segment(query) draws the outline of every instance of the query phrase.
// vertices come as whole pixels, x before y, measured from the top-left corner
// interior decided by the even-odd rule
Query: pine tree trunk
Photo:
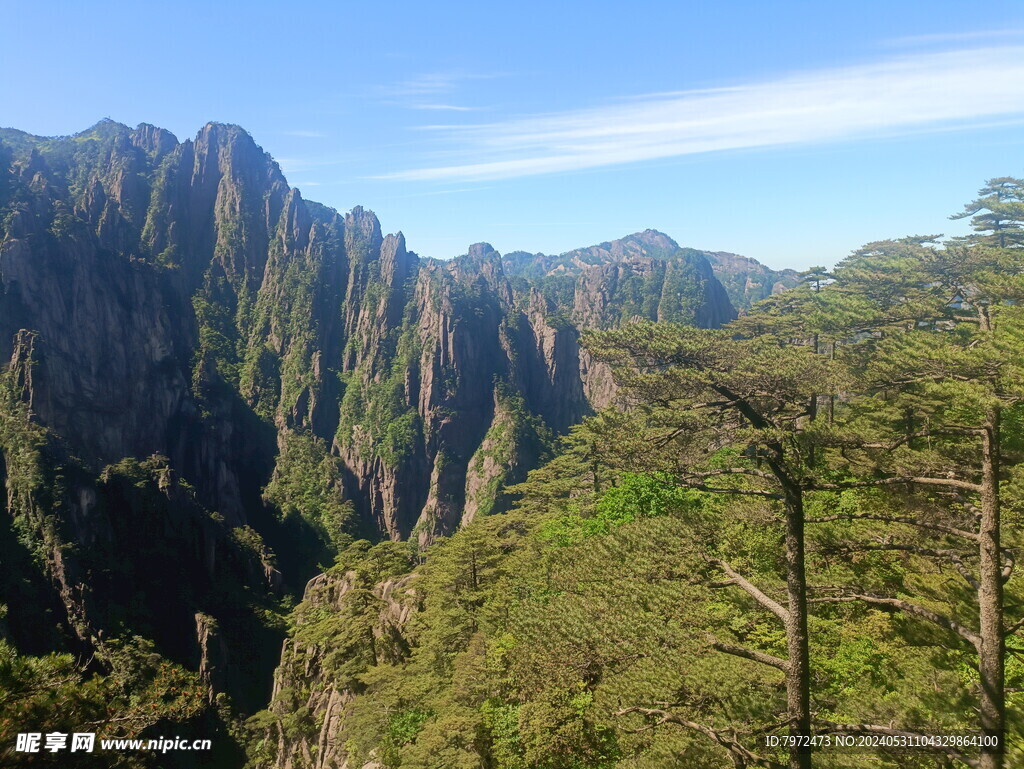
[[[982,748],[979,769],[1003,769],[1005,729],[1005,707],[1004,674],[1005,648],[1003,621],[1003,586],[1000,548],[999,449],[999,433],[1000,411],[996,405],[988,411],[983,439],[983,476],[982,480],[980,536],[980,581],[979,590],[980,638],[979,659],[980,685],[980,718],[983,737],[998,739],[998,745]]]
[[[798,487],[790,487],[786,486],[786,554],[788,609],[788,619],[786,626],[788,660],[789,668],[787,674],[787,708],[790,721],[790,735],[805,738],[811,735],[810,698],[810,676],[804,544],[804,514],[802,492]],[[811,769],[811,750],[809,746],[792,746],[790,750],[789,769]]]

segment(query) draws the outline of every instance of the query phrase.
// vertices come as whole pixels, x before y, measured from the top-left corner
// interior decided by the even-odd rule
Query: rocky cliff
[[[745,310],[755,303],[771,295],[796,286],[800,279],[797,271],[789,269],[774,270],[750,258],[726,252],[703,252],[711,265],[714,273],[725,289],[733,305],[741,310]]]
[[[484,243],[449,263],[425,260],[408,250],[401,234],[384,236],[374,215],[357,207],[345,216],[305,200],[287,185],[277,165],[239,127],[211,124],[185,143],[150,125],[134,129],[106,121],[76,137],[46,140],[7,130],[0,137],[8,145],[0,276],[0,354],[9,355],[13,335],[23,328],[37,333],[33,409],[39,420],[97,467],[130,456],[164,455],[231,524],[245,524],[273,465],[281,432],[305,431],[321,438],[341,461],[345,490],[370,530],[403,539],[417,526],[429,537],[453,530],[465,505],[468,469],[496,418],[508,422],[510,398],[554,432],[563,431],[593,405],[598,387],[575,342],[578,328],[611,326],[639,317],[715,326],[734,317],[732,307],[703,257],[652,231],[553,258],[502,258]]]
[[[8,584],[2,597],[16,619],[38,597],[74,641],[86,648],[119,627],[156,639],[162,652],[201,672],[209,685],[252,703],[269,695],[268,654],[281,636],[273,605],[296,591],[351,538],[431,541],[508,504],[503,490],[539,461],[555,436],[610,400],[610,377],[579,348],[580,329],[618,325],[638,317],[717,326],[736,314],[706,257],[653,230],[558,257],[516,254],[503,257],[483,243],[451,262],[424,259],[409,250],[401,233],[386,236],[374,214],[357,207],[346,215],[309,201],[288,185],[277,164],[239,127],[212,123],[186,142],[145,123],[134,129],[106,120],[75,137],[43,138],[8,129],[0,130],[0,360],[7,360],[1,470],[8,493],[3,538],[39,573],[27,595]],[[139,595],[125,593],[95,553],[120,565]],[[50,649],[56,643],[24,634],[23,644]],[[209,585],[234,585],[213,601]],[[159,555],[144,546],[149,537],[161,541]],[[133,609],[118,615],[102,602]],[[167,605],[166,621],[149,620]]]
[[[352,736],[347,710],[361,687],[357,677],[377,664],[402,664],[409,651],[406,626],[419,606],[413,575],[391,576],[376,581],[381,575],[378,569],[367,569],[363,563],[361,568],[341,568],[316,576],[306,587],[304,599],[296,613],[296,630],[283,646],[280,667],[276,670],[270,711],[265,764],[285,769],[356,769],[349,761],[345,742]],[[366,769],[382,766],[371,760]]]

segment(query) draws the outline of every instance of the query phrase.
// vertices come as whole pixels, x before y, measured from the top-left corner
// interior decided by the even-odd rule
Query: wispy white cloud
[[[435,104],[429,103],[427,104],[415,104],[411,105],[413,109],[424,110],[465,112],[478,111],[483,108],[477,107],[447,104]]]
[[[422,73],[395,84],[383,87],[381,91],[385,94],[392,97],[422,97],[450,93],[463,83],[469,81],[490,79],[498,76],[491,73],[472,73],[461,71],[449,71],[447,72],[436,72]]]
[[[496,73],[450,71],[423,73],[391,85],[375,87],[374,91],[378,100],[383,104],[416,110],[443,112],[475,112],[486,108],[455,103],[451,99],[464,85],[472,81],[488,80],[502,76]]]
[[[457,75],[452,73],[424,73],[385,89],[389,93],[394,96],[419,96],[450,92],[461,78]]]
[[[585,109],[522,117],[499,123],[425,127],[448,147],[441,162],[377,177],[396,180],[480,181],[569,171],[715,151],[846,140],[955,127],[966,128],[982,122],[1024,114],[1024,45],[1003,45],[902,56],[875,63],[793,74],[779,79],[724,88],[656,94]]]
[[[451,188],[404,194],[395,196],[399,199],[415,197],[421,197],[443,195],[466,193],[476,193],[482,190],[490,189],[489,187],[471,186],[473,187],[455,188]]]
[[[1002,39],[1024,37],[1024,29],[989,29],[987,30],[978,30],[914,35],[888,39],[883,41],[883,45],[895,47],[903,47],[921,45],[961,44],[985,40],[990,41]]]

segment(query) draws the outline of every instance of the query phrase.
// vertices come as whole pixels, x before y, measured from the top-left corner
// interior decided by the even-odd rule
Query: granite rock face
[[[705,252],[715,275],[724,287],[733,305],[741,310],[745,310],[755,303],[772,295],[796,286],[800,282],[799,274],[792,269],[773,270],[751,258],[725,252]]]
[[[270,709],[279,716],[303,710],[320,726],[314,733],[301,729],[291,733],[281,728],[279,720],[268,737],[276,743],[274,766],[281,769],[375,769],[375,763],[365,764],[360,768],[349,763],[344,744],[346,707],[354,698],[354,690],[339,682],[337,650],[327,644],[308,640],[305,635],[311,620],[300,620],[294,636],[284,642],[281,652],[281,664],[275,672]],[[302,617],[360,617],[373,639],[370,643],[377,662],[398,662],[407,653],[406,626],[419,608],[414,576],[408,575],[370,584],[357,572],[347,571],[319,575],[308,583],[303,594]],[[353,689],[359,685],[353,680]]]

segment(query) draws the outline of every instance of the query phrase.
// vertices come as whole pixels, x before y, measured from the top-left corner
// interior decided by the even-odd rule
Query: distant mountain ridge
[[[668,235],[656,230],[648,230],[586,248],[573,250],[557,255],[516,251],[505,254],[503,261],[507,273],[546,286],[557,295],[557,285],[568,286],[568,280],[595,266],[627,262],[643,259],[671,262],[683,260],[695,265],[704,260],[709,264],[714,274],[725,290],[731,303],[736,309],[743,310],[772,294],[796,286],[799,281],[798,272],[789,269],[773,270],[751,258],[725,252],[714,252],[682,247]]]
[[[711,264],[714,273],[725,289],[732,303],[739,309],[745,309],[757,302],[771,295],[796,286],[800,283],[799,273],[793,269],[774,270],[751,258],[725,252],[706,252],[702,252]]]

